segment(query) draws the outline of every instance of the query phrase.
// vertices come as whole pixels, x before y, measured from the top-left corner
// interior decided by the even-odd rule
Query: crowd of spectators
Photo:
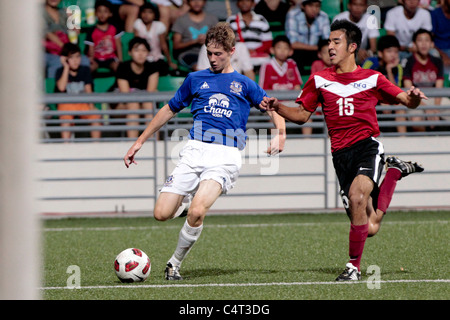
[[[363,37],[357,60],[361,67],[375,69],[385,74],[388,79],[399,86],[444,87],[450,80],[450,0],[439,0],[433,2],[425,0],[343,0],[339,14],[326,13],[331,1],[313,0],[218,0],[44,0],[43,8],[44,26],[43,44],[45,52],[45,77],[55,80],[55,89],[48,91],[67,92],[94,92],[93,79],[107,75],[115,77],[116,81],[110,91],[130,92],[138,90],[157,91],[160,77],[183,76],[190,72],[208,67],[204,46],[205,35],[208,29],[220,20],[226,20],[235,31],[239,53],[232,62],[236,70],[255,80],[268,78],[265,72],[277,70],[279,75],[293,68],[299,77],[292,90],[297,90],[309,74],[330,66],[327,48],[330,25],[334,20],[345,19],[357,24],[362,29]],[[411,115],[396,115],[397,120],[439,119],[433,111]],[[153,104],[134,104],[130,103],[116,107],[132,109],[143,108],[152,110]],[[82,107],[73,104],[58,106],[61,110],[80,110],[91,109],[92,105]],[[410,130],[421,131],[431,129],[424,126],[413,127],[398,126],[396,130],[401,133]],[[280,60],[274,54],[282,51],[277,47],[286,47],[290,55]],[[214,3],[223,12],[227,13],[224,19],[214,14]],[[74,63],[68,62],[73,55],[77,56],[78,69],[73,69]],[[367,9],[374,4],[381,6],[376,14]],[[139,132],[130,130],[127,135],[134,138]],[[440,99],[434,99],[431,104],[438,105],[442,103]],[[277,86],[286,90],[284,83]],[[99,132],[93,132],[92,136],[98,137]],[[74,9],[79,4],[81,12]],[[259,83],[267,84],[267,80]]]

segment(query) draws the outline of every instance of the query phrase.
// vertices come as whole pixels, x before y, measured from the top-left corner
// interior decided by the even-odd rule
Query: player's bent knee
[[[191,206],[188,213],[189,219],[190,221],[201,222],[202,222],[206,214],[206,210],[204,207],[198,206],[193,207]]]
[[[170,215],[165,212],[165,211],[158,208],[155,208],[153,213],[155,220],[160,221],[165,221],[169,219],[170,217]]]

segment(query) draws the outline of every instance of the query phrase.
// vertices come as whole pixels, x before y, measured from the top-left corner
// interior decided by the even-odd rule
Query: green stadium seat
[[[334,17],[342,11],[341,6],[341,0],[322,0],[321,10],[327,13],[331,21]]]
[[[275,39],[276,37],[281,35],[285,35],[284,25],[283,27],[281,24],[281,22],[277,21],[271,21],[270,23],[269,21],[270,28],[272,31],[272,38]]]
[[[95,78],[93,80],[93,91],[96,93],[104,93],[109,92],[111,88],[115,85],[116,80],[117,79],[113,76],[109,77],[105,77]],[[95,106],[97,109],[102,110],[109,104],[105,103],[96,103]]]
[[[181,85],[186,77],[168,76],[163,76],[159,78],[158,89],[157,87],[158,91],[168,91],[172,92],[177,90]],[[192,114],[189,112],[181,112],[177,114],[177,118],[191,118]],[[185,109],[188,111],[187,109],[191,109],[189,107]]]
[[[53,93],[55,92],[55,88],[56,80],[53,78],[46,78],[45,81],[45,92],[48,93]]]
[[[122,50],[122,54],[123,58],[122,59],[123,61],[127,61],[131,60],[131,58],[129,54],[129,43],[132,38],[134,38],[134,33],[124,32],[124,33],[121,38]]]
[[[87,34],[83,32],[81,32],[78,36],[78,45],[80,49],[82,54],[86,54],[85,50],[86,48],[84,41],[85,41]]]
[[[303,84],[302,86],[304,86],[308,79],[309,79],[310,75],[302,75],[301,77]]]
[[[185,78],[186,77],[167,76],[163,76],[159,78],[158,87],[158,91],[175,91],[180,87],[183,82]]]
[[[51,94],[55,92],[55,88],[56,80],[53,78],[46,78],[45,81],[45,93],[47,94]],[[57,109],[57,105],[55,104],[50,104],[47,106],[51,109],[49,110],[55,110]]]
[[[114,77],[105,77],[101,78],[94,78],[93,83],[94,81],[93,90],[94,92],[99,93],[104,93],[110,91],[110,90],[114,85],[116,81],[116,78]]]

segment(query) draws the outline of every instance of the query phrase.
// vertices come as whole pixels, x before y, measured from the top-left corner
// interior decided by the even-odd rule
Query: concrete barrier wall
[[[137,158],[138,165],[127,169],[123,163],[122,158],[130,146],[130,142],[40,144],[38,156],[40,179],[38,183],[39,211],[46,214],[125,212],[151,212],[160,186],[176,164],[177,153],[184,142],[168,142],[168,154],[170,158],[165,168],[165,147],[162,141],[157,142],[156,149],[157,158],[155,167],[155,153],[154,142],[148,141],[140,151]],[[329,140],[315,139],[289,139],[282,157],[269,158],[262,152],[266,145],[251,143],[242,153],[244,157],[241,175],[235,188],[227,195],[220,198],[212,208],[212,212],[290,212],[310,210],[318,211],[341,208],[341,202],[337,195],[337,185],[329,151]],[[416,209],[425,208],[450,207],[450,137],[419,137],[391,138],[379,138],[385,145],[386,155],[397,155],[406,160],[413,160],[422,163],[426,169],[424,173],[412,175],[399,181],[391,207]]]

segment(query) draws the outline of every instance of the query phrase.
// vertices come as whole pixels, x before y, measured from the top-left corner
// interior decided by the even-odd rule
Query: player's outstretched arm
[[[272,111],[266,111],[271,118],[273,122],[275,127],[273,137],[267,150],[266,153],[270,155],[275,155],[283,151],[284,149],[286,138],[286,130],[285,119],[276,113]]]
[[[397,100],[401,103],[407,107],[411,109],[416,109],[420,104],[422,99],[428,100],[428,98],[420,89],[413,86],[411,86],[411,88],[405,92],[403,92],[397,95]]]
[[[142,134],[138,138],[125,155],[124,160],[125,166],[128,168],[132,163],[137,164],[137,163],[134,159],[136,154],[140,149],[147,139],[156,132],[172,118],[175,114],[170,108],[167,103],[163,108],[162,107],[148,125]]]
[[[284,118],[294,123],[301,125],[308,121],[312,113],[304,109],[303,105],[299,103],[298,107],[288,107],[278,101],[278,99],[274,97],[264,97],[264,100],[261,102],[260,107],[261,109],[269,111],[273,111],[275,112]]]

